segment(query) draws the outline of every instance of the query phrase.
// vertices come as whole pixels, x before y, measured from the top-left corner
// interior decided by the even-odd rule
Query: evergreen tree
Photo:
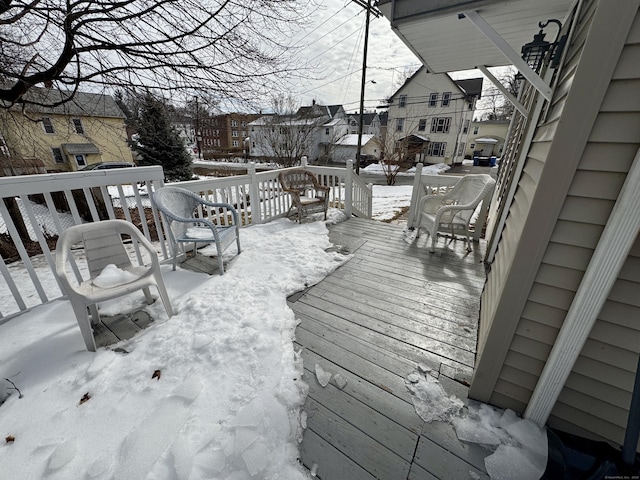
[[[165,103],[148,93],[144,98],[137,113],[136,129],[138,136],[135,148],[141,157],[137,164],[142,166],[159,165],[163,167],[166,181],[173,181],[190,180],[192,176],[192,160],[186,149],[183,141],[170,122],[169,108]]]

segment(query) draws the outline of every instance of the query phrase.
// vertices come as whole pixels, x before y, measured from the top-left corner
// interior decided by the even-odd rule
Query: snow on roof
[[[358,134],[348,134],[343,137],[336,142],[336,145],[345,146],[357,146],[358,140]],[[374,135],[370,134],[362,134],[362,145],[364,145],[373,139]]]
[[[476,143],[493,144],[499,143],[498,142],[498,140],[490,137],[482,137],[472,140]]]

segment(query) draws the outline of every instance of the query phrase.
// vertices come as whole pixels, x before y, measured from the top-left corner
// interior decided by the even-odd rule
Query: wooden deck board
[[[130,339],[140,331],[153,323],[152,317],[145,310],[137,310],[130,313],[108,316],[100,316],[101,323],[93,326],[94,339],[96,343],[97,348],[105,347],[112,345],[121,341]]]
[[[410,479],[417,480],[470,478],[470,471],[485,479],[484,457],[489,453],[479,446],[458,441],[452,426],[447,423],[425,424],[416,414],[404,379],[422,363],[439,374],[440,382],[447,392],[466,400],[467,387],[458,381],[470,379],[474,362],[480,294],[485,281],[482,246],[475,244],[473,253],[467,252],[463,241],[438,240],[435,255],[428,252],[426,235],[412,244],[407,243],[402,227],[360,219],[353,219],[330,227],[330,238],[339,252],[352,254],[352,259],[318,284],[289,298],[289,304],[300,321],[296,334],[296,342],[301,348],[306,380],[310,387],[306,405],[308,428],[301,447],[301,460],[310,469],[316,462],[321,480],[366,479]],[[348,381],[342,390],[331,384],[321,388],[314,374],[316,365],[333,374],[338,373]]]

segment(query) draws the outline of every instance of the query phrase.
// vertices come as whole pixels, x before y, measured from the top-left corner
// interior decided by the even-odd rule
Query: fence
[[[89,221],[122,218],[135,224],[150,241],[157,242],[159,254],[163,261],[171,258],[171,248],[162,229],[158,211],[152,207],[148,194],[164,184],[162,167],[137,167],[137,168],[9,177],[0,178],[0,242],[6,255],[0,255],[0,323],[20,312],[61,297],[62,293],[54,274],[55,261],[52,253],[58,233],[71,226]],[[249,164],[247,175],[180,182],[178,186],[191,190],[212,201],[229,203],[235,206],[243,225],[266,222],[286,215],[290,205],[289,195],[282,191],[277,178],[280,170],[257,172],[254,164]],[[353,214],[370,218],[372,201],[371,190],[353,171],[351,161],[346,168],[305,166],[319,177],[322,184],[330,186],[330,206],[344,210],[349,217]],[[200,213],[224,224],[227,220],[224,212],[210,211]],[[41,256],[33,256],[34,251],[42,252]]]

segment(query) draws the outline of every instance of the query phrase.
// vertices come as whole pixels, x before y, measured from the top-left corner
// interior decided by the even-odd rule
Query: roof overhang
[[[484,144],[497,144],[498,142],[498,140],[494,138],[486,137],[480,137],[482,138],[477,138],[473,140],[475,143]]]
[[[477,12],[514,51],[519,53],[522,46],[533,39],[533,35],[539,31],[538,22],[554,18],[563,21],[575,0],[425,0],[380,0],[379,8],[389,20],[394,31],[431,72],[440,73],[473,69],[480,65],[487,67],[504,66],[513,64],[475,25],[460,14],[471,11]],[[553,36],[555,31],[549,30]]]
[[[62,144],[62,148],[70,155],[93,154],[99,154],[100,152],[97,146],[91,143],[68,143],[66,144]]]

